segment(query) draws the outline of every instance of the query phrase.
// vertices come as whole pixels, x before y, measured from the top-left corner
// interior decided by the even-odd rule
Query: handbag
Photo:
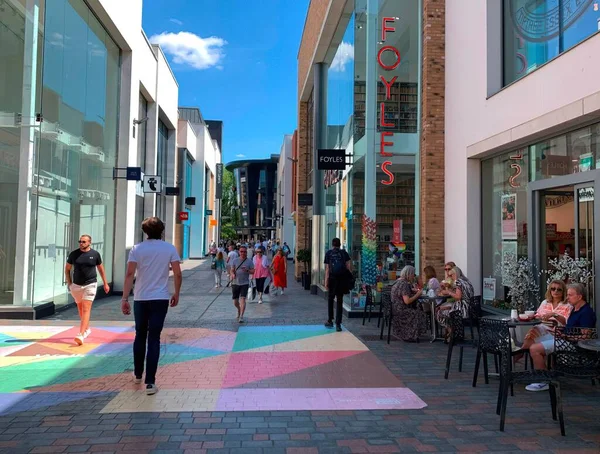
[[[251,279],[250,281],[250,285],[252,289],[251,294],[251,301],[255,300],[255,299],[257,295],[257,290],[256,283],[254,279]]]
[[[216,270],[217,266],[216,268],[216,261],[212,261],[211,265],[211,269],[214,270]]]

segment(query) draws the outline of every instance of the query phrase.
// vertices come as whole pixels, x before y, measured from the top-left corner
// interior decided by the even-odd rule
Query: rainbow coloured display
[[[377,251],[376,232],[376,221],[363,214],[362,231],[362,255],[361,259],[362,271],[362,284],[375,285],[377,280],[376,251]]]

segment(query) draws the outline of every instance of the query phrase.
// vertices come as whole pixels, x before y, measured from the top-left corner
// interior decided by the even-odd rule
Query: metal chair
[[[365,321],[367,317],[367,307],[368,309],[368,321],[371,321],[372,310],[373,306],[379,306],[378,321],[377,327],[380,327],[382,312],[382,303],[376,304],[375,301],[373,289],[370,285],[365,285],[366,295],[366,301],[364,310],[363,315],[363,319],[362,324],[365,325]]]
[[[391,337],[391,326],[394,314],[393,313],[392,301],[391,294],[391,286],[383,289],[381,297],[381,310],[383,322],[381,324],[380,340],[384,339],[383,338],[384,328],[387,322],[388,326],[388,331],[387,342],[389,345]]]
[[[581,328],[570,328],[562,327],[555,330],[555,348],[553,356],[553,368],[559,375],[577,378],[583,378],[600,379],[600,353],[595,351],[585,349],[578,346],[578,342],[583,340],[598,339],[598,334],[596,329]]]
[[[461,311],[450,312],[448,321],[451,332],[449,340],[448,352],[444,379],[448,379],[453,349],[455,347],[460,347],[459,360],[459,372],[462,372],[462,367],[464,348],[466,346],[477,347],[477,338],[475,332],[479,335],[479,320],[481,313],[481,302],[480,297],[474,297],[470,299],[469,310],[469,317],[463,320]],[[465,338],[465,320],[467,321],[470,329],[470,338]]]
[[[499,406],[500,420],[500,431],[504,431],[507,404],[509,388],[513,385],[519,383],[525,384],[535,382],[548,382],[550,386],[550,396],[553,420],[557,420],[557,410],[562,435],[565,435],[562,401],[557,371],[542,370],[514,371],[511,366],[512,360],[512,351],[511,338],[507,321],[483,318],[480,320],[481,326],[481,338],[486,339],[485,342],[496,342],[496,348],[499,352],[500,364],[500,383],[497,412]]]

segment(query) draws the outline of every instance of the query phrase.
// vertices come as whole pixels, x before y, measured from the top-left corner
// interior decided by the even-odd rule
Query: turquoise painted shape
[[[322,326],[316,325],[288,325],[286,326],[264,326],[242,327],[238,332],[232,352],[237,352],[298,340],[330,334],[333,331]]]

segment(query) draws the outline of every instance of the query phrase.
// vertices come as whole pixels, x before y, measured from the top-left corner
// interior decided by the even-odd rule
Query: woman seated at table
[[[400,278],[396,281],[391,290],[392,306],[394,315],[392,325],[394,335],[406,342],[418,342],[420,336],[426,333],[426,318],[425,314],[418,306],[417,300],[421,296],[422,291],[416,289],[416,283],[415,268],[411,266],[405,266],[400,273]]]
[[[425,285],[427,286],[428,292],[433,290],[434,296],[437,296],[440,289],[440,283],[437,279],[435,269],[431,266],[426,266],[424,269],[424,277]]]
[[[571,313],[573,306],[566,302],[566,284],[561,280],[552,280],[548,286],[544,299],[536,311],[535,318],[543,322],[538,325],[534,326],[526,335],[521,349],[529,349],[533,344],[541,342],[545,340],[553,340],[552,333],[556,325],[564,326]],[[519,354],[514,357],[515,361],[520,360],[524,354]]]
[[[572,306],[572,310],[566,321],[565,328],[595,328],[596,322],[596,315],[593,310],[585,300],[585,290],[582,284],[576,283],[567,285],[567,301]],[[548,337],[542,336],[529,348],[530,354],[534,364],[534,368],[540,370],[546,369],[546,356],[554,351],[554,337],[551,333]],[[544,391],[549,389],[548,383],[532,383],[525,388],[530,391]]]
[[[446,279],[442,284],[442,288],[438,295],[442,296],[446,296],[454,299],[454,301],[442,304],[438,308],[436,314],[436,318],[439,324],[447,328],[446,341],[450,336],[451,332],[448,320],[451,312],[460,311],[463,319],[469,317],[469,309],[474,292],[471,282],[466,278],[458,267],[454,267],[448,274],[450,282]]]

